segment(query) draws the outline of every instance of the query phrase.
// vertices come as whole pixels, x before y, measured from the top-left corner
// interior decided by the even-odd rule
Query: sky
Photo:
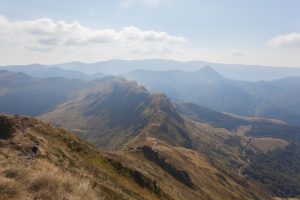
[[[0,65],[41,63],[46,64],[62,63],[71,61],[94,62],[113,59],[138,59],[157,58],[179,60],[183,61],[198,60],[223,63],[252,64],[275,66],[285,66],[300,67],[300,0],[294,0],[84,0],[52,0],[48,1],[36,0],[0,0]]]

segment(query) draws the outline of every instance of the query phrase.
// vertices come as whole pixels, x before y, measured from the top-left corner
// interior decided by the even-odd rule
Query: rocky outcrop
[[[0,121],[0,139],[4,139],[9,138],[12,132],[11,129],[11,125],[10,121],[6,118],[2,118],[1,116]]]
[[[189,175],[186,171],[178,169],[173,165],[167,162],[165,157],[158,152],[154,151],[153,149],[148,146],[144,146],[139,148],[142,152],[144,154],[145,158],[153,162],[159,166],[165,171],[182,183],[190,188],[194,189],[196,188]]]
[[[142,173],[141,172],[134,169],[129,168],[125,166],[121,163],[117,161],[110,158],[107,158],[108,162],[117,170],[119,174],[126,175],[130,176],[134,181],[142,187],[147,188],[152,192],[156,194],[157,196],[162,197],[164,198],[162,199],[169,199],[168,195],[165,194],[159,186],[156,180],[152,180],[152,179],[146,176]]]

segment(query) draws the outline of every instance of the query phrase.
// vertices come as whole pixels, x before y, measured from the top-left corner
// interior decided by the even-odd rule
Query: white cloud
[[[51,19],[47,18],[43,18],[35,20],[19,21],[11,21],[0,15],[0,48],[4,49],[10,47],[12,47],[21,51],[33,51],[41,53],[49,53],[64,54],[68,53],[76,55],[76,53],[82,55],[88,52],[92,55],[100,57],[97,59],[109,58],[133,58],[156,57],[167,57],[172,54],[172,55],[187,42],[185,38],[171,35],[165,32],[161,32],[150,30],[145,31],[133,26],[125,27],[120,30],[110,29],[92,29],[82,25],[78,22],[69,23],[62,21],[55,22]]]
[[[296,47],[300,48],[300,33],[289,33],[291,34],[280,35],[271,39],[270,40],[268,44],[272,47]]]

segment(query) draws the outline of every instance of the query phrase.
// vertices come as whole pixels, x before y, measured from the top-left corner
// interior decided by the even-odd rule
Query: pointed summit
[[[213,69],[211,66],[206,66],[197,71],[198,76],[200,74],[201,77],[208,79],[215,79],[213,80],[219,79],[223,79],[224,77]]]

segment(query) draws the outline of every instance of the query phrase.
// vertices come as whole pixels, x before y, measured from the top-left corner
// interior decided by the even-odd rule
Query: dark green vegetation
[[[271,190],[275,196],[287,197],[285,196],[294,197],[300,195],[300,178],[299,174],[300,170],[300,128],[291,126],[281,122],[262,118],[241,117],[220,113],[205,107],[200,106],[193,104],[176,104],[176,108],[183,114],[188,116],[198,121],[210,124],[212,126],[219,128],[224,128],[230,131],[236,131],[240,126],[245,126],[249,127],[239,134],[241,134],[253,137],[264,138],[280,138],[289,141],[289,145],[282,149],[280,149],[266,153],[258,153],[250,149],[247,152],[247,158],[250,159],[250,163],[245,171],[245,175],[249,176],[249,177],[259,181]],[[236,136],[227,139],[225,142],[232,146],[236,146],[241,144],[241,138]]]
[[[300,148],[299,141],[291,144],[283,150],[279,151],[280,150],[265,154],[256,155],[250,152],[249,158],[252,160],[248,168],[246,169],[245,174],[250,177],[259,181],[264,184],[268,188],[277,196],[286,197],[286,196],[293,197],[299,197],[300,191],[300,155]]]

